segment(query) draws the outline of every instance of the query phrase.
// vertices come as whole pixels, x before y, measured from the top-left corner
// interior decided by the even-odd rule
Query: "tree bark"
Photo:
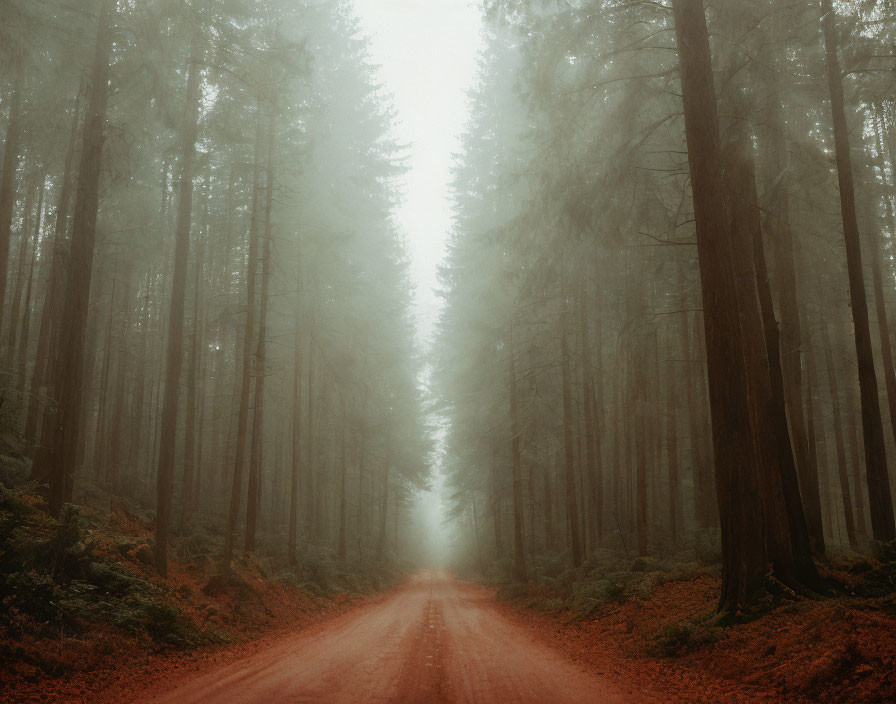
[[[0,278],[0,324],[5,308],[5,302],[11,233],[11,229],[16,202],[17,176],[22,129],[22,96],[24,89],[24,68],[18,61],[10,97],[10,108],[8,124],[5,139],[2,167],[0,174]]]
[[[877,540],[886,542],[896,538],[896,532],[878,394],[876,372],[874,366],[855,200],[853,175],[838,48],[839,40],[832,0],[821,0],[827,78],[830,97],[846,254],[851,306],[855,331],[855,341],[859,378],[864,445],[873,537]]]
[[[567,335],[567,317],[565,313],[561,318],[561,360],[563,411],[564,469],[567,519],[568,521],[573,567],[579,567],[584,560],[583,549],[579,529],[578,503],[573,451],[573,428],[571,382],[571,374]]]
[[[264,435],[263,417],[264,405],[264,386],[266,371],[266,344],[271,262],[271,215],[273,199],[273,187],[274,171],[273,162],[274,124],[272,119],[267,140],[267,157],[264,225],[264,240],[261,277],[261,293],[258,336],[255,354],[255,368],[256,374],[251,448],[248,481],[245,546],[246,553],[254,551],[260,494],[262,458]]]
[[[183,458],[181,524],[185,525],[194,508],[194,486],[196,471],[196,440],[197,400],[197,374],[200,355],[199,351],[200,337],[200,308],[199,310],[203,252],[202,239],[198,243],[194,267],[193,288],[193,318],[187,376],[187,401],[185,411],[184,453]]]
[[[828,384],[832,407],[832,418],[835,440],[840,490],[843,504],[845,525],[850,546],[855,550],[858,544],[850,490],[841,412],[839,386],[831,348],[831,343],[827,321],[821,321],[822,342],[824,349]]]
[[[115,2],[105,0],[100,11],[91,80],[90,96],[83,129],[82,150],[74,211],[69,274],[66,293],[62,300],[62,314],[60,324],[60,355],[57,363],[59,384],[58,393],[59,410],[53,420],[54,428],[51,448],[42,456],[46,469],[36,471],[37,476],[49,476],[49,504],[52,515],[59,516],[64,505],[71,500],[76,460],[82,441],[80,429],[84,370],[84,352],[97,217],[108,91],[109,62],[112,46],[112,18]]]
[[[259,165],[262,135],[260,100],[256,120],[256,138],[253,171],[253,186],[249,233],[248,234],[249,245],[246,281],[246,293],[247,299],[246,320],[243,344],[235,456],[224,548],[223,567],[225,573],[229,573],[231,569],[236,528],[240,512],[242,489],[242,479],[245,460],[248,425],[250,386],[252,374],[252,338],[255,328],[255,292],[258,255],[258,213]]]
[[[297,532],[298,524],[299,481],[301,474],[301,393],[302,360],[299,327],[299,322],[297,317],[296,325],[293,400],[292,449],[292,459],[290,481],[289,523],[288,534],[288,559],[291,565],[296,563]]]
[[[194,154],[198,128],[198,116],[200,99],[198,39],[194,39],[193,52],[188,64],[187,90],[181,150],[181,171],[179,187],[174,258],[167,337],[166,370],[161,415],[161,441],[157,470],[157,496],[155,566],[161,577],[167,577],[167,557],[172,505],[180,378],[183,364],[183,336],[186,283],[192,221]]]
[[[725,191],[722,181],[717,106],[703,0],[673,0],[689,162],[695,214],[704,316],[717,497],[722,531],[723,582],[719,605],[720,610],[735,611],[760,586],[767,568],[763,532],[764,516],[756,454],[751,430],[746,372],[743,365],[744,349],[739,317],[740,312]]]
[[[509,372],[508,377],[510,404],[510,423],[512,467],[512,485],[514,540],[514,561],[513,576],[517,581],[526,582],[527,578],[523,532],[523,520],[522,475],[516,375],[515,366],[513,336],[511,328],[508,345]]]

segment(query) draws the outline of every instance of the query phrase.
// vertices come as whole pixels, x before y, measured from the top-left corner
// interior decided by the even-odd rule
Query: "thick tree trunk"
[[[745,356],[739,317],[740,313],[726,197],[722,181],[717,109],[708,37],[702,0],[673,0],[689,162],[695,214],[703,303],[717,494],[722,531],[723,581],[719,607],[723,610],[736,610],[762,582],[767,566],[764,544],[764,515],[758,465],[750,423],[746,370],[740,362]]]
[[[832,0],[821,0],[828,86],[830,95],[836,159],[844,233],[851,306],[855,331],[855,342],[858,367],[864,444],[873,536],[878,541],[889,541],[896,538],[896,524],[894,518],[877,385],[876,372],[874,366],[855,200],[853,175],[838,48],[838,33]]]
[[[55,427],[49,451],[42,455],[45,469],[37,469],[36,475],[49,477],[49,506],[53,515],[59,515],[64,505],[71,499],[77,454],[83,443],[80,430],[84,373],[84,352],[94,248],[108,92],[109,61],[112,47],[112,18],[114,2],[105,0],[101,9],[90,86],[90,96],[83,130],[82,147],[77,192],[75,202],[68,283],[63,297],[60,325],[60,352],[57,364],[59,409],[52,421]]]
[[[192,221],[194,154],[197,135],[200,94],[199,60],[195,45],[188,65],[187,90],[181,153],[181,170],[179,188],[175,246],[167,337],[166,370],[160,423],[162,437],[157,468],[157,501],[156,526],[155,566],[161,576],[167,577],[167,550],[169,537],[174,478],[174,466],[177,432],[177,422],[181,372],[183,363],[183,335],[187,272]]]

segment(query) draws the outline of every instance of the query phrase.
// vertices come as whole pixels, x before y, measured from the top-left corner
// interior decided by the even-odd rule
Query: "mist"
[[[159,680],[142,679],[130,665],[105,700],[188,701],[398,701],[690,701],[757,700],[882,701],[889,698],[896,542],[896,170],[896,4],[891,0],[715,0],[0,0],[0,635],[6,643],[0,673],[14,695],[75,701],[115,663],[153,662]],[[195,670],[163,682],[176,650],[196,654]],[[712,659],[732,664],[729,691]]]

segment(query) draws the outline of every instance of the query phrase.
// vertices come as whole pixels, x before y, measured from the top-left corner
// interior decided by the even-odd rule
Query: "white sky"
[[[380,78],[386,91],[392,95],[398,115],[397,134],[399,141],[409,147],[409,170],[404,179],[405,200],[396,215],[409,247],[410,273],[415,289],[415,308],[418,340],[428,348],[438,317],[440,302],[434,291],[437,285],[437,268],[445,253],[444,249],[451,225],[449,190],[453,157],[459,150],[461,136],[468,114],[467,92],[473,86],[481,43],[481,14],[476,0],[355,0],[356,12],[370,41],[371,60],[380,67]],[[429,535],[430,559],[438,565],[447,557],[448,537],[443,523],[441,474],[436,470],[433,479],[433,490],[418,497],[415,516]]]
[[[380,76],[386,91],[392,94],[398,114],[398,139],[410,147],[409,171],[405,179],[405,202],[398,212],[399,222],[408,242],[411,260],[411,275],[416,287],[418,331],[421,341],[428,341],[437,318],[439,301],[432,291],[436,285],[436,269],[442,258],[451,220],[448,190],[453,154],[459,150],[459,139],[467,117],[467,92],[473,85],[481,42],[481,12],[474,0],[355,0],[356,11],[371,42],[371,59],[380,67]]]

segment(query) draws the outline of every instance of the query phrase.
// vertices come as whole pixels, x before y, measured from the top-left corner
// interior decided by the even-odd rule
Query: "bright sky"
[[[397,215],[409,248],[411,275],[416,291],[415,301],[418,339],[428,347],[438,317],[440,302],[435,293],[438,266],[442,259],[451,223],[449,188],[453,155],[459,151],[461,134],[468,115],[467,93],[474,83],[478,56],[481,48],[481,14],[476,0],[355,0],[356,11],[371,42],[371,58],[379,67],[384,89],[393,96],[398,116],[397,137],[410,148],[409,170],[405,178],[405,199]],[[441,475],[436,471],[433,491],[419,496],[414,518],[422,523],[430,538],[431,557],[436,563],[445,557],[447,547],[440,496],[442,487]]]
[[[411,274],[416,285],[418,330],[423,341],[428,340],[438,315],[438,300],[434,293],[437,267],[442,258],[451,220],[448,187],[453,154],[459,150],[459,139],[467,117],[467,92],[473,84],[480,47],[481,12],[475,0],[355,0],[356,11],[371,42],[371,58],[379,67],[385,90],[393,96],[398,115],[398,139],[410,147],[410,169],[405,180],[405,202],[397,214],[410,248]]]

